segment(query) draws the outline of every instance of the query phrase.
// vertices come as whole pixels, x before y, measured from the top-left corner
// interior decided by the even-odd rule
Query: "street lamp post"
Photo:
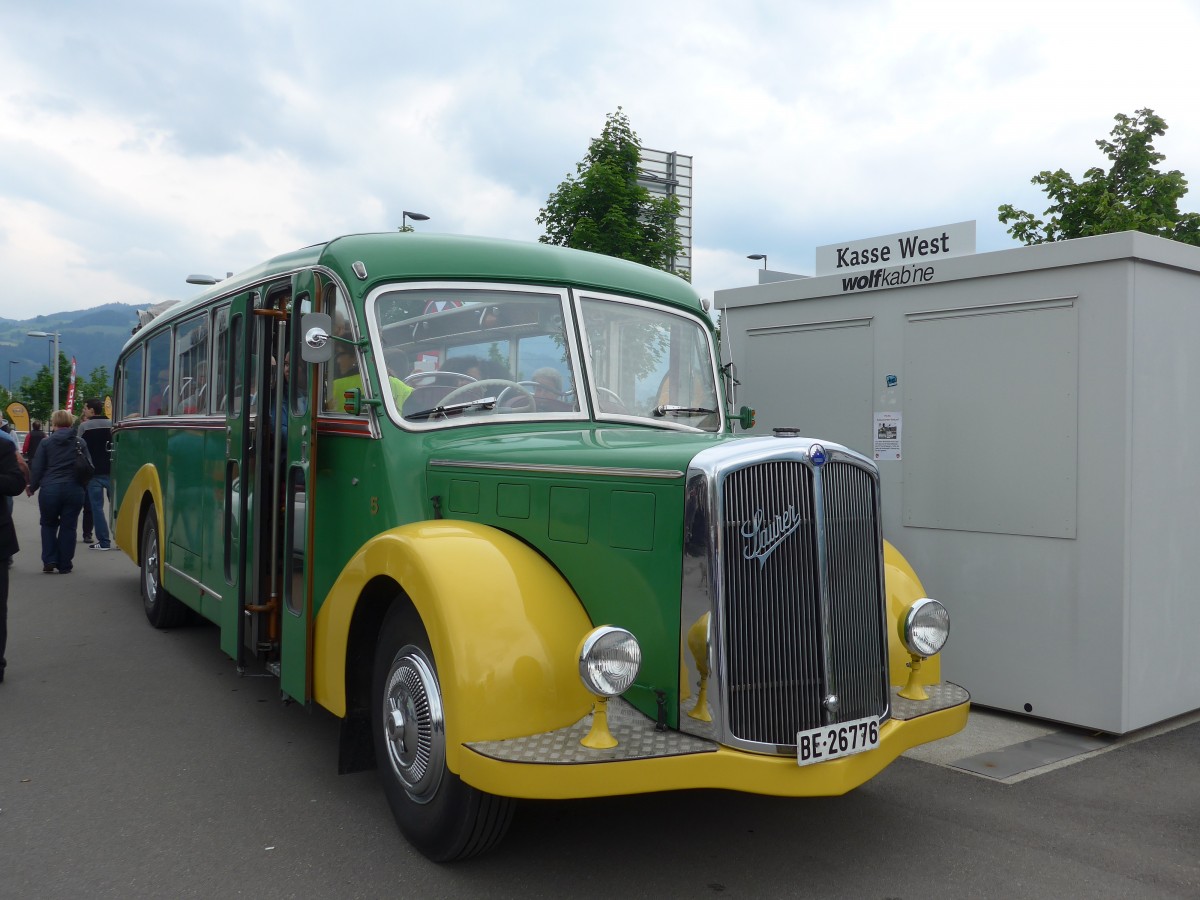
[[[11,398],[12,392],[12,365],[20,364],[21,360],[9,360],[8,363],[9,368],[8,383],[8,389]]]
[[[767,254],[755,253],[747,256],[748,259],[755,260],[761,260],[763,264],[763,270],[767,270]]]
[[[427,221],[430,217],[423,213],[408,211],[402,211],[402,225],[399,230],[403,232],[413,231],[413,228],[407,224],[408,220],[419,221]]]
[[[53,338],[53,362],[51,366],[53,389],[53,401],[52,412],[57,410],[59,406],[59,345],[60,333],[56,332],[32,331],[27,333],[27,336]]]

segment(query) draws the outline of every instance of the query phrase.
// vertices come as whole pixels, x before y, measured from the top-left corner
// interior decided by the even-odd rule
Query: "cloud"
[[[22,314],[11,295],[37,296],[45,311],[186,295],[188,272],[241,270],[275,254],[346,232],[394,229],[404,208],[432,216],[421,229],[536,240],[538,210],[600,132],[606,115],[622,105],[644,145],[694,156],[693,282],[703,295],[757,278],[747,253],[766,252],[773,268],[808,273],[818,244],[976,218],[980,250],[1012,245],[994,213],[1002,201],[1040,212],[1045,198],[1028,181],[1039,169],[1063,167],[1076,174],[1103,161],[1093,143],[1111,129],[1113,115],[1150,105],[1172,126],[1160,145],[1169,166],[1200,178],[1200,138],[1188,65],[1200,28],[1200,11],[1182,0],[1145,0],[1135,16],[1101,16],[1087,3],[980,2],[971,6],[930,0],[832,5],[814,2],[696,3],[676,12],[618,0],[600,9],[529,2],[402,4],[365,1],[341,10],[310,2],[208,3],[181,7],[117,0],[4,7],[0,14],[0,257],[14,290],[0,298],[0,316]]]

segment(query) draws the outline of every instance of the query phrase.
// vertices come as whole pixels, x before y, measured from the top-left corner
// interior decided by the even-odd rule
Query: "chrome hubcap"
[[[439,686],[430,661],[419,648],[410,645],[401,649],[390,667],[385,684],[382,714],[389,761],[394,773],[414,801],[424,803],[433,797],[440,783],[444,769],[445,751],[444,723]]]
[[[157,600],[157,574],[158,570],[157,549],[157,531],[152,528],[147,536],[146,546],[144,550],[145,558],[144,584],[147,602],[152,605]]]

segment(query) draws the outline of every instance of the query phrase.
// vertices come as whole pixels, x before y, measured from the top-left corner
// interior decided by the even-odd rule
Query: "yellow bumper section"
[[[462,779],[475,787],[496,795],[533,799],[567,799],[704,788],[730,790],[776,796],[830,796],[844,794],[873,778],[905,750],[954,734],[966,726],[970,695],[955,684],[928,685],[930,700],[918,703],[892,695],[892,718],[881,726],[879,746],[873,750],[801,767],[794,756],[768,756],[730,749],[702,738],[673,731],[656,731],[653,722],[621,700],[609,702],[609,724],[619,743],[611,750],[590,750],[579,743],[591,726],[591,715],[559,731],[516,739],[470,743],[459,757]]]

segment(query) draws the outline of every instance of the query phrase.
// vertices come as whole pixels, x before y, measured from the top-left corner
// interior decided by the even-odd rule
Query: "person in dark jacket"
[[[22,451],[26,461],[32,461],[38,446],[45,437],[45,434],[40,421],[34,420],[31,424],[31,430],[25,435]]]
[[[77,521],[85,500],[84,489],[75,476],[75,458],[81,453],[91,459],[85,444],[76,437],[72,428],[73,418],[67,410],[56,410],[50,420],[52,431],[39,446],[31,467],[31,478],[28,492],[31,496],[40,489],[39,500],[43,572],[67,574],[73,569]]]
[[[111,507],[110,460],[109,447],[112,431],[112,421],[105,416],[103,399],[93,398],[86,401],[83,417],[77,427],[76,435],[86,444],[95,468],[93,476],[86,486],[85,512],[90,508],[96,541],[90,544],[90,550],[111,550],[111,540],[105,503],[106,493]],[[85,542],[90,537],[88,516],[84,517]]]
[[[26,487],[26,476],[18,464],[16,448],[7,441],[0,441],[0,495],[10,497],[20,493]],[[7,640],[7,613],[9,586],[9,574],[7,566],[0,566],[0,683],[4,680],[6,661],[5,656]],[[17,537],[8,505],[0,503],[0,556],[12,557],[19,549]]]

